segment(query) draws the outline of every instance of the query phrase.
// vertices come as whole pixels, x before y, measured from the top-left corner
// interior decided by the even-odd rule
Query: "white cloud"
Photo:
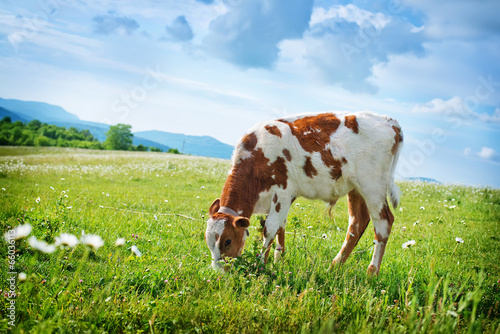
[[[498,153],[492,148],[486,147],[482,147],[480,152],[477,154],[480,158],[488,160],[495,159],[498,155]]]
[[[321,7],[315,7],[311,16],[310,25],[311,26],[322,23],[330,19],[334,19],[338,18],[343,19],[348,22],[356,23],[359,26],[372,26],[376,29],[383,29],[392,19],[382,13],[375,13],[359,8],[351,4],[345,6],[339,5],[334,5],[327,10]]]
[[[449,119],[477,119],[484,122],[500,122],[500,108],[496,109],[494,114],[490,115],[485,113],[479,113],[472,111],[468,108],[464,99],[458,96],[455,96],[447,100],[444,100],[440,98],[436,98],[428,102],[416,104],[413,109],[413,112],[418,113],[429,113],[440,114]]]

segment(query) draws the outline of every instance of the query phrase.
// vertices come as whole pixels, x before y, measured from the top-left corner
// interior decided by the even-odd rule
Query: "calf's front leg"
[[[276,249],[274,255],[275,259],[279,259],[284,251],[285,241],[285,228],[287,215],[291,205],[291,199],[286,196],[275,194],[273,198],[270,212],[265,222],[263,248],[261,254],[266,263],[272,243],[277,235],[278,236]]]

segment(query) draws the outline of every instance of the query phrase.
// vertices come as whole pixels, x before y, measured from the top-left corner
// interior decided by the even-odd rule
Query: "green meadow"
[[[208,206],[219,196],[230,166],[230,161],[150,152],[117,152],[59,148],[0,147],[0,218],[2,235],[15,226],[29,224],[33,227],[30,235],[15,242],[14,267],[9,267],[9,243],[2,237],[0,243],[2,269],[0,273],[0,330],[15,333],[478,333],[500,333],[500,189],[404,182],[399,184],[403,194],[400,206],[393,211],[395,220],[379,276],[370,277],[365,273],[373,252],[373,234],[371,224],[346,264],[328,271],[328,267],[342,244],[348,223],[347,199],[340,199],[329,218],[325,203],[298,198],[288,216],[285,257],[279,262],[262,264],[258,256],[261,244],[260,217],[252,217],[249,237],[242,257],[233,261],[227,273],[221,274],[210,267],[210,253],[204,240]],[[99,235],[104,241],[103,247],[95,248],[79,243],[76,247],[59,246],[51,253],[43,253],[29,245],[29,236],[52,245],[63,232],[80,238],[84,235]],[[124,245],[115,246],[117,238],[125,238]],[[13,286],[17,297],[9,298]],[[402,245],[412,240],[414,244],[406,248]],[[132,252],[135,245],[142,255]]]

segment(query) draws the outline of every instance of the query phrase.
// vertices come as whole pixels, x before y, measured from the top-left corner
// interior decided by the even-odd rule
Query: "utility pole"
[[[183,155],[184,153],[185,139],[184,138],[181,152]]]

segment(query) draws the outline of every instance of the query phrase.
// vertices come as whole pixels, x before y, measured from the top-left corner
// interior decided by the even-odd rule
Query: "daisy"
[[[141,257],[142,255],[142,253],[141,253],[136,245],[133,245],[131,248],[132,253],[134,253],[137,257]]]
[[[60,236],[55,238],[55,246],[64,245],[62,246],[67,246],[70,248],[72,248],[76,246],[79,242],[78,238],[72,234],[62,233]]]
[[[15,228],[14,229],[7,232],[4,236],[7,242],[8,241],[13,239],[17,241],[18,240],[24,238],[30,234],[32,229],[31,225],[29,224],[23,224],[25,225],[20,225]]]
[[[50,245],[43,241],[39,241],[36,237],[32,236],[28,240],[29,245],[34,249],[42,252],[47,254],[51,253],[55,251],[56,247],[55,245]]]
[[[455,239],[457,243],[464,243],[464,240],[462,238],[456,237]]]
[[[124,245],[126,240],[124,239],[126,238],[118,238],[115,242],[115,246],[118,246],[116,247]]]
[[[412,240],[408,241],[402,244],[402,248],[408,248],[415,244],[416,242],[415,240]]]
[[[99,235],[95,235],[89,234],[90,235],[83,236],[81,240],[82,243],[86,245],[90,246],[96,250],[100,248],[100,247],[104,245],[104,241],[103,240]]]

